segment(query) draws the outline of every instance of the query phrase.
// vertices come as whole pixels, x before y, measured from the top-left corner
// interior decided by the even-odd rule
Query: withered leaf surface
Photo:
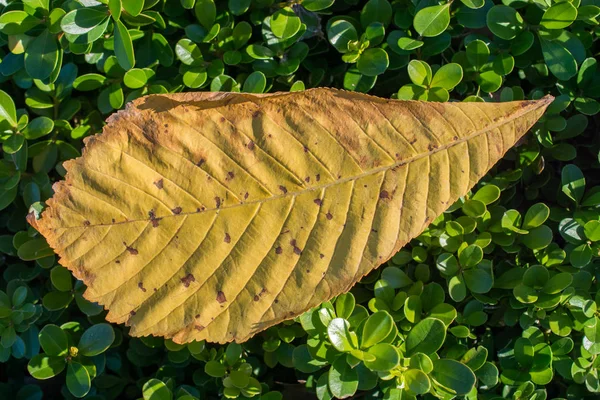
[[[504,103],[435,103],[397,101],[330,89],[317,89],[301,92],[266,95],[207,93],[155,95],[135,100],[127,109],[111,117],[102,134],[87,139],[83,156],[65,163],[67,179],[54,185],[55,194],[40,219],[28,218],[60,256],[60,262],[88,285],[85,297],[108,308],[107,320],[130,325],[132,336],[161,335],[180,343],[204,339],[215,342],[244,341],[258,332],[350,289],[360,278],[384,262],[468,190],[512,147],[543,113],[551,99]]]

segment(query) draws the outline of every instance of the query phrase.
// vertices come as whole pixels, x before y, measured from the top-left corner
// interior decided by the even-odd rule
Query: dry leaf
[[[504,103],[434,103],[397,101],[330,89],[267,95],[200,93],[149,96],[137,100],[111,118],[103,133],[87,139],[83,157],[65,163],[67,179],[54,185],[55,194],[40,219],[28,218],[60,256],[60,262],[88,285],[85,297],[108,308],[107,320],[131,326],[131,336],[162,335],[180,343],[204,339],[215,342],[244,341],[261,330],[294,316],[351,288],[363,276],[387,260],[476,183],[538,119],[552,99]]]

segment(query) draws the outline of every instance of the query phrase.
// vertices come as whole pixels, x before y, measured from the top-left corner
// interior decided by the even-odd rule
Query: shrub
[[[252,397],[269,400],[316,395],[320,399],[355,397],[392,399],[433,398],[506,399],[596,398],[600,389],[600,324],[598,284],[600,213],[598,115],[600,108],[600,73],[597,68],[600,3],[596,0],[558,1],[464,0],[458,1],[308,0],[280,3],[270,0],[87,0],[73,1],[26,0],[3,2],[0,17],[0,126],[3,156],[0,166],[0,246],[2,270],[0,281],[0,393],[7,398],[29,399],[66,397],[171,399]],[[83,138],[99,132],[106,117],[129,101],[143,95],[191,90],[264,92],[300,90],[320,86],[332,86],[386,97],[435,101],[501,101],[537,99],[550,92],[556,99],[528,136],[473,189],[388,262],[343,295],[292,320],[269,329],[245,343],[223,346],[200,342],[181,345],[157,337],[131,338],[124,327],[106,325],[102,308],[82,298],[85,287],[60,266],[42,238],[24,221],[27,212],[39,213],[52,193],[52,183],[64,175],[63,161],[79,156]]]

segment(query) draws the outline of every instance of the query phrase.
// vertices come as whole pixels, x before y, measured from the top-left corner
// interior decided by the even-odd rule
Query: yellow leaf
[[[294,316],[349,289],[363,276],[386,261],[477,182],[538,119],[552,99],[504,103],[445,103],[403,102],[330,89],[317,89],[301,92],[260,95],[215,93],[192,93],[148,96],[137,100],[111,118],[103,133],[87,139],[83,157],[66,162],[67,179],[54,185],[55,194],[40,219],[28,218],[60,256],[60,262],[88,285],[85,297],[108,308],[107,320],[130,325],[132,336],[161,335],[180,343],[204,339],[215,342],[244,341],[261,330]]]

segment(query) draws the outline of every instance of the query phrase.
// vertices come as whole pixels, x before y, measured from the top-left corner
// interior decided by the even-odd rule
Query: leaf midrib
[[[219,212],[226,209],[231,209],[275,200],[288,197],[294,197],[309,192],[319,190],[358,179],[402,166],[445,150],[487,133],[540,108],[552,101],[551,96],[547,96],[538,100],[530,106],[521,108],[521,109],[508,117],[497,121],[487,126],[483,129],[476,131],[469,135],[447,144],[438,147],[434,149],[394,163],[365,171],[359,174],[335,180],[331,182],[313,186],[299,191],[290,191],[286,193],[265,198],[231,205],[206,209],[202,211],[182,212],[178,214],[174,214],[162,216],[156,216],[157,219],[180,217],[197,214],[201,214],[214,211]],[[149,218],[142,218],[110,223],[105,223],[64,227],[60,227],[60,229],[86,228],[102,226],[111,226],[139,222],[146,222],[152,220]]]

